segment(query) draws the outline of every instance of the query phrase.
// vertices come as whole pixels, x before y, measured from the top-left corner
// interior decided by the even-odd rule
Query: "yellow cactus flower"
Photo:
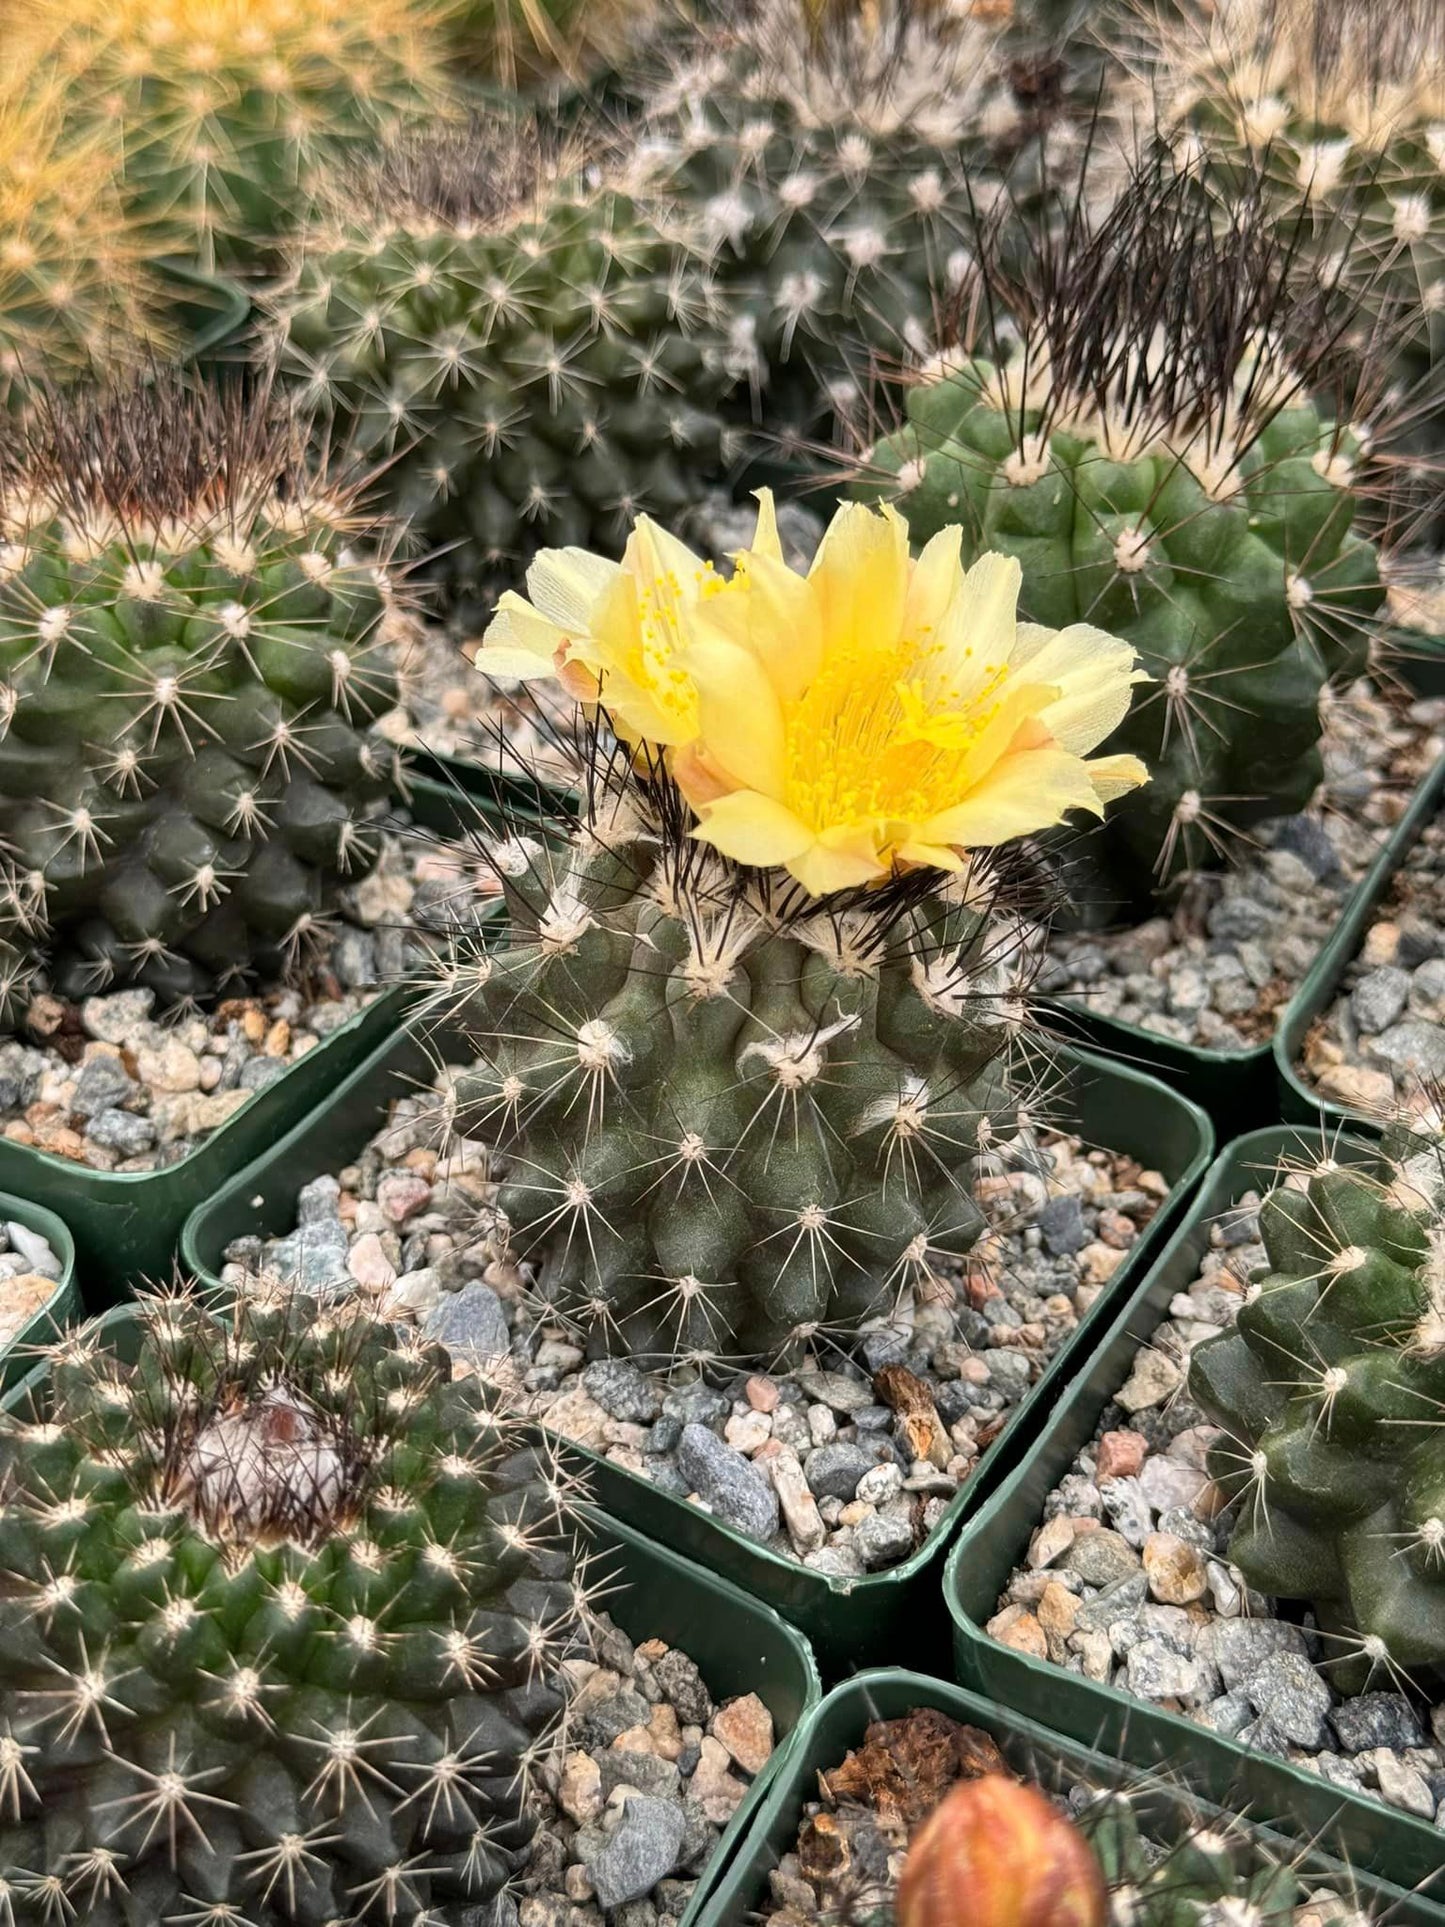
[[[700,601],[733,588],[715,569],[644,515],[633,528],[620,565],[575,548],[540,552],[526,573],[530,601],[512,591],[504,593],[474,661],[482,672],[528,680],[556,675],[579,701],[604,704],[613,727],[629,744],[678,747],[694,741],[698,732],[697,689],[681,662],[687,612]]]
[[[839,511],[806,578],[786,568],[766,501],[753,550],[738,557],[740,592],[701,600],[686,622],[694,638],[682,659],[698,690],[698,737],[674,763],[678,779],[701,818],[698,836],[743,864],[786,867],[813,895],[881,879],[899,864],[959,869],[962,851],[991,847],[1057,825],[1073,808],[1093,812],[1148,778],[1137,757],[1087,757],[1124,718],[1133,685],[1146,679],[1131,645],[1081,623],[1057,632],[1017,622],[1020,567],[1015,559],[989,554],[964,571],[959,528],[941,531],[913,561],[905,521],[895,512],[848,504]]]
[[[619,566],[575,550],[542,553],[527,574],[531,601],[507,594],[476,658],[480,669],[526,678],[557,674],[581,700],[601,704],[627,741],[661,748],[699,821],[695,835],[744,865],[785,868],[815,896],[883,879],[900,865],[960,869],[964,854],[1056,826],[1074,808],[1101,815],[1105,804],[1148,779],[1137,757],[1089,755],[1125,718],[1134,685],[1147,679],[1130,644],[1082,623],[1056,632],[1016,620],[1021,571],[1016,559],[988,554],[965,571],[960,528],[940,531],[913,560],[905,521],[891,508],[841,507],[807,575],[789,568],[782,554],[770,493],[762,491],[757,532],[729,580],[642,518]]]

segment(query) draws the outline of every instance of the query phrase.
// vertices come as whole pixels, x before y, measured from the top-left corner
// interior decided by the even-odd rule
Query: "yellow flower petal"
[[[840,507],[815,556],[808,578],[816,597],[821,625],[832,649],[864,649],[899,637],[908,593],[911,566],[906,523],[889,507],[879,514],[860,504],[849,503]]]
[[[1120,754],[1112,756],[1089,759],[1084,766],[1101,805],[1106,804],[1149,781],[1149,772],[1146,765],[1134,755]]]
[[[750,551],[744,552],[783,564],[784,558],[777,523],[773,491],[768,487],[754,492],[758,506],[758,518]]]
[[[680,660],[698,690],[698,732],[708,748],[709,761],[741,788],[777,795],[785,779],[786,733],[781,709],[766,671],[750,651],[720,636],[697,639],[683,653]]]
[[[890,865],[881,859],[877,849],[878,826],[827,832],[799,856],[788,860],[785,867],[812,895],[818,896],[879,881],[888,874]]]
[[[936,634],[964,579],[961,557],[962,529],[956,526],[938,532],[924,547],[914,567],[909,585],[903,621],[904,633],[916,639],[926,639]]]
[[[1056,632],[1021,624],[1014,658],[1015,668],[1027,670],[1031,680],[1059,685],[1059,697],[1041,712],[1041,718],[1060,745],[1081,754],[1094,748],[1116,729],[1128,710],[1134,685],[1151,680],[1145,670],[1133,668],[1135,657],[1132,645],[1086,624],[1075,624]]]
[[[566,633],[585,633],[597,601],[619,573],[619,564],[575,547],[542,551],[533,559],[526,576],[528,593],[535,610]]]
[[[783,804],[752,791],[738,790],[704,806],[702,820],[693,834],[723,854],[745,864],[766,867],[789,864],[811,846],[815,834]]]
[[[519,595],[509,590],[503,594],[473,660],[480,672],[526,681],[556,675],[559,654],[568,641],[565,632],[541,616]]]
[[[1035,749],[1003,759],[966,800],[919,824],[919,836],[923,841],[973,848],[987,848],[1055,826],[1074,808],[1101,814],[1101,802],[1081,759],[1062,749]]]

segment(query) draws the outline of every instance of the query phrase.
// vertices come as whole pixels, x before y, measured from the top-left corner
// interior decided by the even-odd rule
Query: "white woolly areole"
[[[859,1017],[850,1015],[816,1031],[791,1034],[777,1039],[759,1040],[748,1044],[739,1055],[740,1066],[755,1057],[762,1059],[771,1071],[778,1086],[785,1091],[801,1089],[813,1083],[821,1076],[826,1059],[826,1046],[837,1037],[851,1032],[859,1027]]]

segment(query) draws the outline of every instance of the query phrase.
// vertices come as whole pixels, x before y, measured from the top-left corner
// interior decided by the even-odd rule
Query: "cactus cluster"
[[[706,253],[673,211],[628,192],[610,161],[597,173],[578,146],[552,141],[529,119],[493,116],[453,133],[439,130],[393,143],[362,175],[340,182],[332,209],[316,219],[276,305],[275,339],[282,369],[351,446],[385,467],[380,481],[395,509],[436,554],[434,570],[457,594],[476,594],[548,544],[578,544],[618,553],[636,513],[675,518],[724,472],[724,430],[716,402],[727,381]]]
[[[1376,1171],[1323,1158],[1305,1174],[1290,1174],[1265,1197],[1258,1222],[1268,1262],[1251,1277],[1233,1330],[1197,1348],[1190,1370],[1190,1394],[1224,1430],[1209,1458],[1213,1477],[1240,1504],[1229,1553],[1250,1584],[1270,1596],[1311,1602],[1338,1683],[1404,1668],[1445,1668],[1445,1442],[1438,1418],[1445,1395],[1445,1239],[1438,1158],[1429,1152]]]
[[[1433,0],[1219,0],[1208,6],[1192,0],[1184,7],[1161,9],[1142,51],[1146,86],[1163,107],[1177,141],[1206,155],[1227,192],[1241,167],[1264,163],[1277,209],[1288,219],[1301,210],[1316,226],[1321,252],[1329,253],[1334,217],[1351,208],[1357,232],[1350,272],[1361,274],[1366,302],[1372,306],[1388,296],[1409,315],[1399,346],[1401,371],[1411,378],[1445,358],[1445,17]]]
[[[171,996],[203,996],[248,967],[295,954],[318,929],[337,886],[371,867],[392,776],[392,751],[369,725],[396,700],[382,626],[389,591],[381,554],[356,546],[364,534],[346,494],[308,476],[299,428],[264,392],[197,388],[160,376],[141,385],[42,398],[0,463],[0,835],[6,851],[4,1005],[12,1011],[43,938],[53,987],[74,996],[132,979]]]
[[[61,100],[40,87],[23,94],[9,78],[0,90],[0,413],[17,409],[35,379],[61,384],[135,357],[145,341],[161,346],[147,259],[149,236],[126,212],[120,185],[118,151],[101,136],[81,141],[66,140]]]
[[[97,1927],[181,1921],[287,1927],[490,1918],[528,1839],[525,1786],[562,1708],[554,1671],[577,1608],[562,1490],[547,1462],[492,1411],[477,1379],[454,1380],[444,1351],[398,1334],[354,1299],[325,1305],[301,1296],[241,1299],[224,1326],[192,1295],[182,1292],[139,1302],[129,1330],[85,1327],[52,1351],[45,1405],[0,1416],[0,1616],[6,1659],[0,1690],[0,1897],[17,1927],[85,1917]]]
[[[757,427],[754,446],[764,458],[797,456],[810,438],[832,434],[831,419],[856,420],[866,413],[873,362],[892,366],[932,334],[938,311],[966,264],[974,212],[999,191],[999,162],[1025,139],[1025,116],[1010,90],[1001,24],[955,8],[922,7],[898,0],[864,8],[819,7],[808,0],[764,0],[731,25],[687,46],[643,110],[647,152],[656,177],[701,210],[728,307],[734,362],[745,382],[739,412]]]
[[[1304,808],[1320,779],[1321,691],[1362,671],[1389,550],[1376,509],[1390,470],[1372,454],[1371,423],[1350,421],[1327,405],[1337,347],[1354,313],[1354,289],[1317,276],[1302,253],[1300,228],[1278,220],[1260,178],[1223,212],[1197,171],[1157,147],[1132,167],[1122,193],[1102,215],[1077,202],[1061,228],[1000,226],[980,246],[978,277],[958,315],[957,340],[921,368],[907,390],[905,423],[862,454],[853,487],[865,499],[897,499],[920,534],[961,520],[969,548],[1016,554],[1025,565],[1023,613],[1050,626],[1088,619],[1133,642],[1156,683],[1112,739],[1148,762],[1152,782],[1113,813],[1098,850],[1112,892],[1135,903],[1189,871],[1221,864],[1251,823]]]
[[[463,64],[482,76],[500,81],[509,88],[534,87],[554,80],[576,83],[587,80],[597,67],[616,65],[628,43],[643,34],[654,11],[652,0],[461,0],[448,13],[449,34]]]
[[[374,142],[388,127],[444,110],[450,96],[444,68],[444,6],[429,0],[32,0],[28,51],[35,73],[51,76],[61,92],[68,133],[114,140],[123,151],[125,188],[132,208],[169,234],[171,247],[208,271],[252,271],[272,261],[324,159]]]

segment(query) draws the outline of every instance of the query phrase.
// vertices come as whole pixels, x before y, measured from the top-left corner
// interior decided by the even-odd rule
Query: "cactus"
[[[391,749],[368,725],[396,700],[381,625],[388,591],[380,557],[352,546],[360,530],[345,492],[307,478],[297,426],[261,392],[191,390],[179,378],[158,377],[141,386],[44,397],[23,424],[0,474],[0,832],[12,870],[7,897],[12,938],[26,950],[35,924],[50,926],[52,986],[72,996],[132,978],[170,996],[201,996],[255,964],[274,968],[309,943],[341,882],[370,868],[392,775]],[[12,1009],[25,979],[13,952],[0,987]]]
[[[100,137],[68,145],[62,138],[60,102],[40,89],[26,97],[8,86],[0,97],[0,413],[21,405],[29,377],[64,383],[133,357],[148,336],[153,346],[164,346],[157,324],[156,299],[146,268],[147,235],[125,212],[120,192],[118,158]]]
[[[946,300],[968,257],[975,208],[999,190],[1001,162],[1023,143],[1029,126],[1009,87],[1003,28],[993,20],[901,0],[865,7],[819,7],[814,0],[765,0],[725,32],[713,30],[676,55],[674,68],[643,106],[646,145],[656,177],[703,211],[728,305],[736,364],[747,376],[752,398],[745,414],[764,450],[791,459],[812,437],[832,433],[829,417],[855,421],[865,412],[872,360],[890,365],[932,335],[939,299]]]
[[[1240,1506],[1229,1553],[1251,1585],[1274,1597],[1310,1601],[1344,1684],[1364,1671],[1445,1667],[1445,1456],[1438,1416],[1445,1393],[1445,1293],[1438,1164],[1429,1156],[1374,1172],[1321,1158],[1303,1181],[1289,1176],[1265,1197],[1258,1222],[1268,1261],[1251,1279],[1233,1330],[1197,1348],[1190,1372],[1190,1394],[1224,1430],[1210,1454],[1210,1472]]]
[[[302,1296],[240,1299],[226,1328],[183,1290],[137,1305],[135,1356],[90,1326],[52,1350],[46,1407],[0,1416],[0,1616],[7,1656],[0,1691],[0,1891],[17,1927],[77,1917],[108,1927],[135,1922],[250,1922],[256,1927],[487,1918],[526,1845],[525,1788],[561,1707],[553,1676],[579,1601],[562,1526],[563,1491],[535,1449],[522,1449],[474,1379],[456,1382],[441,1348],[400,1337],[356,1300],[323,1304]]]
[[[484,77],[499,80],[509,88],[533,86],[558,78],[573,82],[583,81],[602,65],[615,65],[630,39],[635,39],[648,23],[654,8],[649,0],[556,0],[463,0],[448,19],[451,38],[463,63]]]
[[[361,179],[341,183],[337,211],[318,220],[277,303],[276,340],[281,363],[308,400],[386,466],[382,483],[399,512],[438,552],[435,568],[458,594],[476,594],[548,543],[585,545],[617,553],[637,511],[675,517],[717,480],[724,465],[723,428],[714,403],[725,382],[706,260],[675,219],[617,186],[610,165],[595,183],[575,148],[558,148],[529,121],[492,118],[452,135],[444,131],[395,143]]]
[[[32,58],[38,71],[58,76],[69,132],[115,139],[125,154],[125,183],[133,209],[170,232],[175,247],[207,271],[250,273],[270,265],[324,159],[368,144],[395,123],[444,111],[450,98],[444,72],[444,5],[428,0],[31,0]]]
[[[559,849],[513,840],[494,856],[518,941],[459,968],[442,997],[461,1000],[482,1059],[456,1090],[465,1131],[499,1145],[511,1165],[498,1199],[518,1255],[534,1262],[547,1315],[571,1323],[591,1345],[662,1359],[784,1355],[829,1334],[844,1337],[929,1273],[929,1251],[966,1252],[982,1225],[969,1185],[977,1158],[1010,1123],[1017,1041],[1029,1015],[1024,943],[1009,915],[1007,843],[1076,806],[1095,811],[1146,774],[1133,760],[1083,757],[1129,702],[1134,652],[1094,630],[1024,637],[1014,625],[1017,566],[994,556],[964,574],[950,530],[914,565],[901,517],[845,506],[805,578],[785,567],[770,498],[764,497],[757,536],[727,581],[650,523],[639,524],[620,566],[572,551],[541,556],[528,576],[532,603],[510,594],[483,643],[478,666],[538,677],[559,673],[624,739],[620,748],[595,724],[582,823]]]
[[[1097,851],[1113,890],[1138,903],[1190,871],[1222,864],[1251,823],[1302,809],[1321,780],[1319,700],[1328,680],[1349,681],[1365,667],[1369,620],[1385,599],[1381,573],[1390,553],[1374,510],[1391,470],[1370,452],[1373,425],[1340,419],[1318,400],[1354,306],[1352,289],[1302,277],[1300,231],[1275,221],[1261,180],[1223,216],[1198,175],[1157,148],[1137,164],[1109,212],[1093,216],[1081,202],[1054,231],[998,227],[980,249],[979,281],[960,311],[959,339],[920,371],[906,393],[906,421],[859,460],[855,493],[899,500],[919,534],[962,519],[968,549],[1011,552],[1025,563],[1024,613],[1052,626],[1086,618],[1132,641],[1158,686],[1127,718],[1115,741],[1148,761],[1153,781],[1113,815]]]
[[[1321,247],[1328,252],[1334,219],[1343,208],[1356,208],[1359,270],[1368,304],[1389,297],[1406,309],[1410,321],[1399,343],[1401,373],[1412,380],[1445,355],[1445,17],[1433,0],[1217,0],[1209,6],[1192,3],[1161,11],[1146,44],[1145,85],[1161,101],[1181,143],[1205,153],[1226,188],[1241,169],[1264,160],[1276,208],[1284,219],[1302,212],[1319,224]]]

